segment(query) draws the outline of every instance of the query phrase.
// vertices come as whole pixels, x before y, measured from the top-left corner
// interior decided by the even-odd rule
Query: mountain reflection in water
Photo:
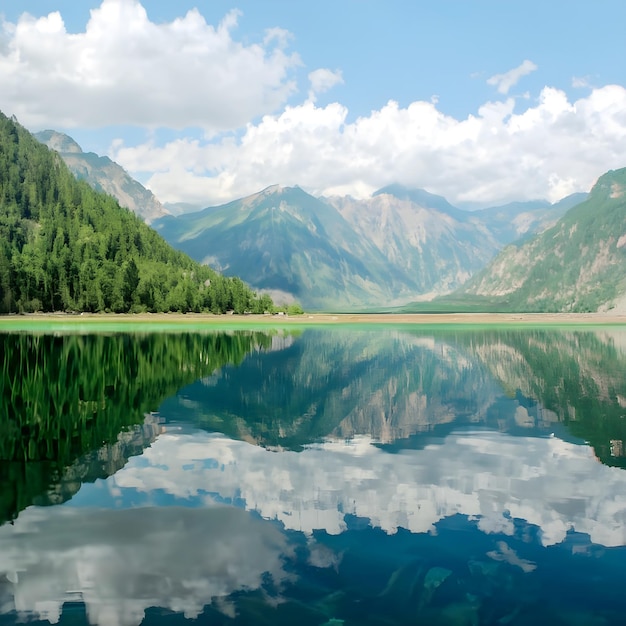
[[[0,624],[39,619],[45,623],[144,624],[187,620],[215,624],[584,624],[622,624],[626,606],[620,586],[626,572],[626,473],[621,469],[626,408],[626,330],[451,330],[393,331],[382,328],[306,330],[301,334],[207,334],[64,336],[0,335],[4,358],[2,391],[4,419],[1,501],[10,522],[0,528]],[[78,374],[85,365],[100,369],[70,383],[64,367]],[[43,421],[41,406],[61,408]]]

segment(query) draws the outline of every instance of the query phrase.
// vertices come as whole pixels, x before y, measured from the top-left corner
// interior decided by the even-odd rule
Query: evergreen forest
[[[259,297],[239,278],[223,276],[170,247],[159,234],[110,196],[94,190],[85,182],[76,180],[59,155],[41,144],[13,118],[8,118],[0,112],[0,313],[45,312],[203,312],[222,313],[227,311],[263,313],[274,308],[271,298],[265,294]]]

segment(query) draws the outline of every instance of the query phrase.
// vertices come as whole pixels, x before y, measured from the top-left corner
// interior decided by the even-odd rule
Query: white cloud
[[[545,86],[537,100],[524,96],[486,103],[466,119],[457,119],[442,112],[437,96],[402,107],[391,100],[383,107],[353,121],[343,104],[316,105],[316,96],[344,82],[340,71],[321,67],[308,73],[310,88],[300,105],[284,107],[296,91],[295,76],[302,66],[298,55],[287,50],[292,34],[278,27],[268,29],[259,43],[242,43],[234,37],[240,12],[230,11],[217,26],[209,25],[196,9],[170,22],[152,23],[139,0],[103,0],[81,33],[68,33],[59,12],[37,19],[24,13],[15,25],[0,18],[0,109],[34,130],[42,128],[102,127],[114,125],[183,129],[188,136],[160,145],[154,137],[141,145],[119,140],[112,143],[109,155],[148,184],[162,201],[209,206],[255,192],[271,184],[298,185],[315,194],[348,193],[360,198],[393,181],[427,189],[456,203],[471,202],[486,204],[545,197],[554,201],[569,193],[588,189],[602,172],[626,165],[624,154],[626,89],[613,85],[593,89],[582,99],[570,102],[564,92]],[[487,80],[505,95],[522,76],[537,68],[527,59],[517,68]],[[189,137],[190,128],[200,137]]]
[[[240,127],[256,116],[276,110],[296,89],[291,73],[300,63],[299,56],[286,51],[288,32],[271,28],[262,44],[242,44],[232,37],[240,14],[236,11],[229,12],[217,27],[208,24],[196,8],[171,22],[158,24],[150,21],[145,10],[138,0],[104,0],[99,8],[92,10],[85,32],[74,34],[67,33],[60,13],[54,12],[38,19],[24,13],[15,25],[0,21],[0,107],[6,114],[14,114],[28,127],[61,127],[121,125],[160,126],[179,128],[197,126],[209,129],[226,129]]]
[[[264,44],[268,45],[274,41],[278,42],[281,47],[286,47],[290,41],[294,36],[288,31],[279,27],[274,27],[272,28],[266,29],[264,40]]]
[[[273,183],[299,186],[314,194],[349,193],[361,197],[393,181],[445,195],[451,202],[495,203],[545,197],[555,202],[571,192],[588,190],[598,176],[608,170],[626,166],[623,147],[626,140],[626,88],[614,84],[595,89],[579,100],[570,101],[565,92],[546,86],[537,100],[508,100],[485,103],[476,114],[460,120],[442,113],[435,102],[414,102],[404,109],[392,101],[365,117],[349,122],[347,108],[336,102],[320,108],[311,101],[285,109],[281,114],[264,116],[258,124],[248,124],[241,135],[226,134],[211,141],[179,140],[158,147],[154,143],[132,146],[117,143],[109,155],[132,172],[151,173],[148,184],[162,201],[185,201],[206,206],[228,201],[257,191]],[[519,112],[514,109],[522,104],[527,108]]]
[[[309,99],[314,100],[316,95],[326,92],[336,85],[344,83],[341,71],[339,70],[333,71],[326,68],[320,68],[308,74],[308,78],[311,86],[309,93]]]
[[[588,76],[578,77],[574,76],[571,81],[572,87],[577,88],[588,88],[592,86]]]
[[[537,69],[537,65],[531,61],[525,59],[522,64],[519,66],[502,74],[498,74],[491,77],[487,80],[487,84],[497,87],[498,92],[502,94],[508,94],[509,90],[518,83],[522,77],[529,74]]]

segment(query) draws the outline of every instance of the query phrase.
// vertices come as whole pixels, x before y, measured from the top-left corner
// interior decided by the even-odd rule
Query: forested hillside
[[[94,191],[84,182],[76,180],[58,155],[42,145],[22,126],[0,113],[0,313],[28,311],[87,311],[91,312],[166,311],[262,311],[273,306],[269,296],[258,297],[238,278],[226,278],[173,249],[154,231],[110,196]]]

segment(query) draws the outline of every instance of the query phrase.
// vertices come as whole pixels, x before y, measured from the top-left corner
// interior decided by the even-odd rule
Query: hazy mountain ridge
[[[493,297],[506,297],[510,308],[518,310],[559,311],[592,311],[611,308],[626,297],[626,168],[609,172],[600,177],[585,201],[573,207],[551,228],[525,242],[508,246],[482,271],[460,291],[465,294]]]
[[[333,206],[308,194],[298,187],[282,187],[275,185],[246,198],[191,214],[159,220],[153,225],[172,245],[185,251],[192,257],[220,268],[224,273],[245,276],[245,280],[256,288],[273,293],[280,292],[296,298],[309,308],[355,307],[390,300],[397,291],[411,291],[410,282],[395,268],[389,267],[380,251],[369,240],[360,238],[351,226]]]
[[[569,209],[583,201],[589,196],[585,193],[577,193],[567,196],[557,203],[551,204],[545,200],[539,200],[524,202],[513,202],[505,205],[483,209],[471,213],[472,218],[489,225],[489,229],[501,244],[508,244],[525,236],[537,234],[554,225]]]
[[[386,186],[378,190],[372,194],[373,198],[380,195],[389,195],[401,200],[405,200],[413,203],[419,206],[437,210],[454,218],[461,221],[465,221],[471,214],[450,204],[443,196],[433,194],[423,189],[411,188],[395,183]]]
[[[393,185],[383,188],[367,199],[344,197],[315,198],[297,187],[285,188],[276,185],[242,199],[194,213],[157,220],[153,225],[169,242],[203,263],[209,263],[225,273],[240,275],[255,288],[298,299],[307,308],[343,309],[396,305],[419,299],[427,299],[454,291],[485,266],[518,232],[527,233],[545,228],[567,209],[567,202],[551,205],[547,202],[520,203],[489,212],[468,212],[455,208],[443,198],[422,190]]]
[[[151,192],[133,178],[119,165],[107,157],[98,155],[91,152],[85,153],[76,141],[67,135],[51,130],[46,130],[34,134],[35,138],[48,147],[58,152],[72,172],[78,179],[83,179],[91,186],[98,191],[102,191],[116,198],[121,205],[131,210],[149,223],[170,213]]]

